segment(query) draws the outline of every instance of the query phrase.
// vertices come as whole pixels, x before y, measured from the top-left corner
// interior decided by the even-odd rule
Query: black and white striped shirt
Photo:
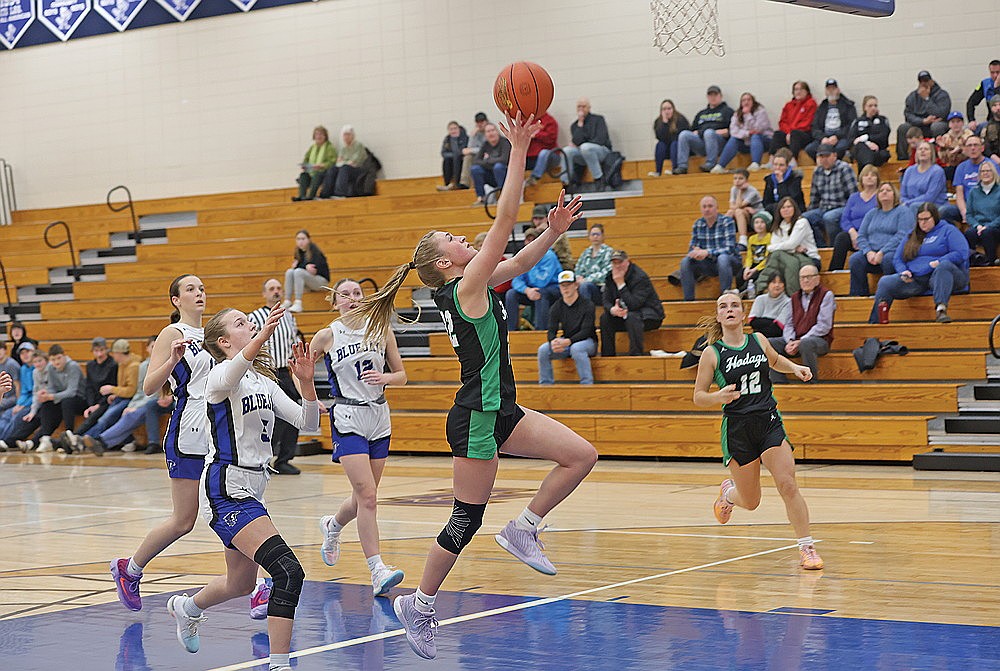
[[[297,324],[293,313],[287,310],[267,343],[268,350],[277,368],[285,368],[292,353],[292,347],[296,341]],[[248,314],[248,319],[257,326],[258,330],[262,329],[272,308],[264,306]]]

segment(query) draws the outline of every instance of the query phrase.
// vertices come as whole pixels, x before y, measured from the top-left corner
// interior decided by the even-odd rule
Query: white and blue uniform
[[[370,459],[385,459],[388,454],[391,435],[390,412],[384,396],[384,385],[371,385],[362,380],[362,373],[372,370],[385,371],[385,342],[366,346],[364,342],[364,329],[351,329],[340,320],[335,320],[329,327],[333,335],[333,349],[324,355],[334,404],[330,410],[333,444],[333,460],[338,463],[341,456],[355,454],[368,454]]]
[[[167,381],[176,400],[176,406],[170,417],[163,445],[170,478],[199,480],[204,467],[205,456],[209,449],[207,432],[205,390],[206,381],[213,362],[212,358],[202,347],[204,332],[202,328],[179,322],[171,325],[181,332],[183,338],[191,340],[181,359],[175,366]]]
[[[276,416],[304,431],[317,431],[319,426],[319,412],[317,402],[303,400],[301,405],[290,399],[274,381],[254,371],[251,363],[241,353],[232,359],[216,364],[208,376],[206,391],[208,426],[211,437],[209,453],[206,458],[200,493],[201,514],[227,546],[232,547],[232,538],[251,521],[267,514],[263,497],[268,476],[264,468],[272,456],[271,438]]]

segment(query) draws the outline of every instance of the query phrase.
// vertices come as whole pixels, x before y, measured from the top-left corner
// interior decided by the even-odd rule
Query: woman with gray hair
[[[348,124],[343,126],[341,130],[342,146],[338,153],[336,163],[328,168],[324,177],[321,197],[326,198],[336,197],[340,198],[353,196],[353,184],[360,171],[360,167],[366,158],[368,153],[364,145],[356,139],[354,127]]]

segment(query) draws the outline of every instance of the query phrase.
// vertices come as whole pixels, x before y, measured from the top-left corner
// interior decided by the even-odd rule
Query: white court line
[[[580,529],[570,531],[589,531],[593,533],[657,536],[702,538],[721,539],[733,539],[752,540],[775,541],[785,542],[790,541],[796,541],[796,538],[767,537],[745,536],[682,533],[668,532],[651,532],[609,529]],[[552,528],[551,531],[563,531],[563,529]]]
[[[10,523],[0,525],[0,528],[4,528],[35,524],[39,524],[55,522],[60,522],[64,520],[80,519],[80,518],[100,516],[105,514],[102,512],[96,512],[70,516],[62,516],[55,518],[51,518],[35,520],[28,520],[20,522]]]
[[[704,569],[796,548],[797,543],[768,550],[717,561],[700,565],[661,573],[570,593],[555,597],[544,598],[448,619],[441,621],[439,627],[475,620],[550,604],[608,590]],[[404,629],[390,631],[292,652],[290,657],[295,658],[336,650],[404,635]],[[236,671],[266,665],[268,659],[257,659],[250,661],[211,669],[207,671]]]

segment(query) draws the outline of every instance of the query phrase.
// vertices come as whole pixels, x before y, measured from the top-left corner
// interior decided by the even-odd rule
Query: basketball
[[[500,111],[514,118],[519,110],[525,119],[532,113],[537,119],[547,111],[553,99],[554,90],[552,79],[543,67],[534,63],[521,61],[513,63],[504,67],[496,78],[493,91],[495,103]]]

